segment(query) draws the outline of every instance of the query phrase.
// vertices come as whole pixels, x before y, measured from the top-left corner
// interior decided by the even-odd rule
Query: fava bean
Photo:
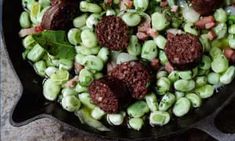
[[[231,34],[228,36],[229,47],[233,49],[235,49],[235,35]]]
[[[201,98],[197,95],[193,93],[190,93],[186,95],[186,98],[190,100],[192,107],[197,108],[201,106],[202,102]]]
[[[38,0],[38,1],[43,8],[50,6],[51,1],[49,0]]]
[[[128,125],[129,127],[135,130],[139,131],[142,127],[144,124],[144,122],[142,118],[131,118],[130,120],[129,118]]]
[[[199,68],[203,70],[209,70],[211,66],[211,62],[212,62],[210,58],[211,57],[209,57],[205,55],[202,57],[202,61],[199,65]]]
[[[150,125],[153,126],[157,125],[158,126],[162,126],[167,124],[168,122],[169,124],[170,118],[170,114],[167,112],[159,111],[155,111],[151,113],[149,117]]]
[[[129,116],[137,118],[140,117],[144,116],[145,114],[149,112],[149,109],[147,103],[143,101],[138,101],[134,103],[127,108],[127,112]]]
[[[70,43],[74,45],[78,45],[81,41],[81,31],[80,30],[76,28],[73,28],[69,30],[68,35],[68,39]]]
[[[102,62],[107,62],[109,58],[109,50],[108,49],[103,47],[104,48],[101,48],[97,56],[98,57],[102,59],[104,61]]]
[[[154,38],[154,40],[156,44],[158,47],[158,48],[163,49],[165,48],[167,42],[166,38],[161,35],[158,35],[158,36]]]
[[[172,82],[174,82],[180,79],[179,72],[177,71],[173,71],[168,75],[168,79]]]
[[[190,71],[179,71],[178,73],[180,78],[185,80],[189,80],[193,78],[192,74],[193,76],[192,71],[188,70]]]
[[[88,70],[85,68],[86,69],[82,69],[79,73],[79,81],[82,86],[89,86],[90,84],[93,80],[94,79],[92,73]]]
[[[68,71],[60,69],[61,70],[58,70],[50,76],[51,79],[58,84],[61,85],[67,81],[68,81],[69,77],[69,75],[70,75]]]
[[[70,112],[73,112],[79,109],[81,105],[80,100],[79,102],[78,98],[77,98],[73,95],[69,95],[71,96],[66,96],[62,98],[62,100],[61,104],[63,108],[64,109]]]
[[[168,73],[165,71],[159,71],[156,76],[157,79],[159,79],[163,77],[167,77]]]
[[[225,9],[220,8],[216,10],[214,14],[215,20],[218,22],[225,23],[227,20],[227,15],[225,11],[223,10]]]
[[[30,35],[26,36],[23,40],[23,45],[26,49],[30,49],[34,47],[37,43],[36,42],[32,36],[33,35]]]
[[[104,65],[104,64],[103,60],[98,57],[97,57],[93,55],[87,55],[89,56],[85,56],[84,60],[83,58],[85,68],[90,69],[90,70],[101,71],[103,69]]]
[[[91,101],[90,95],[87,93],[82,93],[78,95],[79,99],[83,105],[90,109],[94,109],[96,107]]]
[[[30,16],[29,18],[29,13],[25,11],[21,13],[19,21],[22,28],[29,28],[31,25]]]
[[[220,48],[216,47],[212,47],[209,52],[211,58],[215,59],[216,57],[222,55],[223,53]]]
[[[45,54],[45,50],[38,44],[37,44],[28,52],[27,57],[30,61],[35,62],[40,61],[38,60],[42,59],[43,55]]]
[[[191,103],[190,102],[187,98],[181,97],[183,98],[178,99],[175,104],[173,108],[173,112],[175,116],[180,117],[181,117],[187,114],[190,110]]]
[[[109,131],[111,130],[106,127],[99,121],[91,117],[90,112],[89,114],[89,109],[85,108],[83,108],[77,111],[75,111],[75,115],[79,117],[79,119],[83,125],[84,123],[91,127],[92,127],[98,130],[99,131]]]
[[[184,26],[184,31],[193,35],[197,36],[198,35],[198,31],[194,28],[193,27],[194,24],[192,23],[186,23]]]
[[[225,37],[227,33],[227,25],[224,23],[219,23],[214,29],[215,34],[216,32],[217,38],[217,39],[221,39]]]
[[[61,92],[62,92],[63,97],[74,95],[78,94],[77,93],[74,89],[68,88],[63,88]]]
[[[212,61],[211,66],[212,70],[217,73],[221,73],[225,72],[228,68],[229,66],[229,62],[225,56],[223,55],[219,55],[221,56],[218,56]]]
[[[79,64],[84,65],[85,62],[84,61],[85,55],[78,53],[75,57],[75,62]]]
[[[164,14],[157,12],[153,13],[151,16],[152,22],[152,26],[155,30],[160,31],[166,28],[169,24]]]
[[[220,80],[220,75],[217,73],[216,73],[213,72],[209,73],[207,77],[208,81],[210,84],[215,85],[219,84]]]
[[[50,101],[55,101],[57,97],[59,94],[61,87],[57,84],[59,83],[57,83],[51,79],[48,79],[44,82],[43,87],[43,94],[46,99]]]
[[[211,85],[205,85],[201,87],[196,89],[195,92],[197,94],[203,99],[204,99],[208,98],[212,96],[214,92],[214,87]]]
[[[42,61],[39,61],[34,64],[34,68],[37,74],[39,74],[41,76],[45,76],[45,73],[46,65],[45,61],[41,60]]]
[[[182,80],[177,80],[174,84],[174,88],[179,91],[184,92],[188,92],[193,90],[194,89],[196,84],[195,83],[193,80],[188,80],[180,79]]]
[[[87,29],[85,31],[84,29],[81,33],[81,38],[83,45],[89,48],[94,47],[96,47],[98,43],[95,33]]]
[[[162,65],[164,65],[168,63],[168,60],[166,55],[164,51],[160,50],[159,54],[159,58]]]
[[[130,39],[130,40],[127,50],[129,54],[133,56],[137,56],[141,54],[141,46],[139,42],[138,43],[138,39],[137,36],[133,35],[132,35]]]
[[[157,94],[162,95],[163,95],[170,90],[171,86],[171,83],[169,79],[165,77],[163,77],[159,78],[159,80],[157,82],[157,90],[159,93]]]
[[[197,79],[195,80],[196,82],[196,86],[197,88],[203,86],[207,84],[207,77],[205,76],[200,76],[195,78]]]
[[[102,12],[102,8],[98,5],[93,3],[90,3],[86,1],[81,1],[80,4],[80,9],[83,13],[84,12],[99,13]]]
[[[132,1],[134,2],[135,9],[138,10],[144,11],[148,8],[149,2],[149,0],[136,0]]]
[[[220,82],[223,84],[227,84],[231,83],[235,76],[235,67],[234,66],[230,66],[226,71],[220,78]]]
[[[95,28],[93,27],[97,25],[99,20],[100,20],[101,16],[98,14],[92,14],[87,18],[86,22],[86,26],[92,29]]]
[[[125,117],[123,113],[118,113],[120,114],[107,114],[107,121],[110,125],[114,125],[117,126],[122,124],[124,120],[124,116]]]
[[[84,86],[83,86],[79,83],[78,82],[75,88],[75,91],[79,93],[87,92],[88,90],[88,88]]]
[[[136,56],[133,56],[127,53],[120,53],[117,57],[117,61],[116,62],[117,64],[121,64],[125,62],[134,61],[132,60],[137,60]]]
[[[98,107],[96,107],[92,110],[91,115],[94,119],[99,120],[105,115],[105,112],[101,109]]]
[[[149,41],[145,41],[144,46],[143,44],[141,56],[143,59],[146,59],[150,61],[156,57],[157,57],[158,50],[156,45],[154,41],[152,40],[147,40]]]
[[[58,71],[58,68],[51,66],[52,67],[47,67],[45,70],[45,74],[49,77],[57,71]]]
[[[139,15],[136,13],[126,12],[128,13],[125,13],[122,17],[122,19],[128,26],[133,27],[137,26],[141,21],[141,19],[140,15]]]
[[[208,52],[210,50],[211,46],[209,41],[208,36],[207,34],[202,34],[199,39],[203,47],[204,52]]]
[[[176,99],[175,95],[171,94],[172,93],[168,93],[164,95],[161,100],[159,106],[159,110],[162,111],[166,111],[173,105],[176,100]]]
[[[176,100],[178,100],[180,98],[185,96],[185,93],[179,91],[175,91]]]
[[[146,102],[148,106],[151,111],[157,111],[158,107],[158,104],[156,95],[153,93],[151,93],[145,96],[145,98]]]
[[[60,69],[71,70],[73,66],[73,60],[65,59],[59,59],[58,62],[59,63],[59,67]]]
[[[81,28],[86,25],[86,21],[88,16],[86,15],[88,14],[83,14],[80,16],[76,17],[73,21],[73,26],[77,28]]]
[[[116,12],[112,9],[107,9],[106,12],[106,16],[116,15]]]
[[[99,72],[98,72],[94,74],[94,79],[99,79],[103,77],[103,73]]]

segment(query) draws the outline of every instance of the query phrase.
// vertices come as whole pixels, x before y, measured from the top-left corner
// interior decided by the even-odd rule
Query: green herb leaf
[[[66,59],[73,60],[76,54],[75,48],[66,40],[66,35],[65,31],[55,31],[47,30],[49,31],[45,31],[38,34],[33,35],[33,37],[37,43],[43,47],[48,53],[52,55],[56,58],[62,59]]]

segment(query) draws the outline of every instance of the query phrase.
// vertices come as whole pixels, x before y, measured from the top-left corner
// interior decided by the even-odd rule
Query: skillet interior
[[[111,132],[98,132],[90,128],[85,125],[80,124],[79,120],[74,115],[63,110],[58,104],[51,102],[45,100],[42,94],[42,79],[35,73],[33,69],[28,62],[23,60],[21,54],[23,50],[23,47],[21,43],[21,39],[17,36],[20,29],[18,19],[20,14],[22,10],[21,4],[21,0],[4,0],[3,5],[3,34],[5,41],[6,48],[9,54],[10,59],[15,70],[22,84],[22,95],[12,114],[12,123],[17,126],[22,125],[22,121],[25,124],[31,121],[33,117],[39,118],[43,116],[39,116],[37,115],[46,114],[51,115],[56,118],[64,122],[77,128],[78,130],[85,131],[89,134],[103,136],[109,138],[135,139],[152,138],[156,138],[179,132],[191,127],[197,122],[209,115],[218,108],[234,93],[235,82],[226,87],[218,94],[203,103],[202,107],[198,109],[193,111],[185,117],[178,119],[174,119],[166,126],[159,128],[152,128],[148,126],[145,127],[139,132],[131,130],[121,127],[117,127],[113,128]]]

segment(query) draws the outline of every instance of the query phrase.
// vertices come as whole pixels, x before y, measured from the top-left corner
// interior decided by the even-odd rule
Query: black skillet
[[[109,132],[99,132],[85,125],[81,124],[76,116],[63,110],[57,103],[50,102],[45,99],[42,94],[42,80],[34,71],[28,62],[23,60],[21,55],[23,48],[21,41],[18,35],[20,28],[18,20],[21,12],[22,11],[21,0],[4,0],[3,5],[3,21],[2,23],[4,43],[13,67],[21,83],[21,92],[22,94],[11,115],[11,124],[15,126],[22,126],[40,118],[53,118],[65,123],[69,126],[73,126],[77,131],[89,136],[94,136],[98,138],[103,138],[117,140],[152,140],[171,135],[181,133],[191,128],[197,128],[205,131],[220,141],[235,141],[235,134],[225,134],[218,130],[214,125],[214,121],[215,117],[229,102],[235,94],[235,81],[231,84],[225,87],[211,98],[203,102],[202,107],[193,111],[183,118],[175,118],[166,126],[158,128],[153,128],[149,126],[145,126],[140,132],[121,127],[115,127]]]

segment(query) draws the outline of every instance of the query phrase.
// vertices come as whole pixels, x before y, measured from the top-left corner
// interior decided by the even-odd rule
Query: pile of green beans
[[[229,59],[224,54],[224,50],[227,46],[235,50],[235,18],[222,8],[217,9],[213,15],[216,25],[209,30],[199,30],[195,25],[195,17],[185,17],[189,19],[182,20],[181,12],[185,10],[196,14],[189,6],[181,7],[174,13],[169,9],[165,9],[160,7],[161,0],[152,1],[150,0],[133,0],[132,7],[120,7],[124,1],[120,0],[114,0],[111,7],[107,6],[103,3],[96,3],[91,0],[84,0],[80,2],[79,10],[83,13],[73,19],[73,27],[67,31],[67,39],[77,52],[73,59],[57,58],[49,53],[41,46],[37,43],[31,35],[26,36],[22,42],[25,50],[22,55],[24,59],[30,61],[37,74],[45,79],[43,83],[43,94],[48,101],[58,101],[66,111],[73,112],[79,118],[81,122],[101,131],[111,131],[108,127],[104,126],[101,121],[105,119],[110,126],[122,126],[124,123],[128,127],[135,130],[141,130],[147,120],[151,126],[163,126],[169,123],[173,117],[184,117],[193,109],[198,108],[203,104],[203,100],[213,96],[216,89],[219,86],[230,84],[233,80],[235,76],[235,67],[229,63]],[[119,64],[130,61],[137,60],[150,64],[153,59],[158,59],[161,67],[158,71],[153,71],[156,80],[149,92],[143,99],[134,101],[121,111],[117,113],[106,113],[100,108],[92,102],[88,89],[91,82],[104,76],[109,62]],[[199,65],[191,70],[180,71],[174,70],[170,72],[163,68],[169,63],[166,54],[164,50],[167,43],[167,38],[165,33],[170,29],[175,29],[176,26],[180,32],[198,36],[203,48],[204,54]],[[105,16],[110,15],[119,16],[126,24],[129,28],[130,39],[127,49],[117,52],[100,45],[97,38],[95,28],[99,21]],[[24,29],[34,27],[40,24],[44,13],[50,6],[50,0],[22,0],[22,4],[24,9],[19,18],[20,26]],[[140,31],[149,36],[144,40],[140,39],[137,34],[138,26],[143,24],[146,19],[148,20],[146,24],[146,31]],[[208,37],[208,31],[214,31],[216,38],[212,41]],[[170,9],[177,6],[175,1],[171,0],[167,0]],[[182,22],[174,26],[174,21],[182,21]],[[150,4],[159,5],[155,9]],[[154,31],[154,35],[150,34]],[[75,69],[75,73],[71,73]]]

